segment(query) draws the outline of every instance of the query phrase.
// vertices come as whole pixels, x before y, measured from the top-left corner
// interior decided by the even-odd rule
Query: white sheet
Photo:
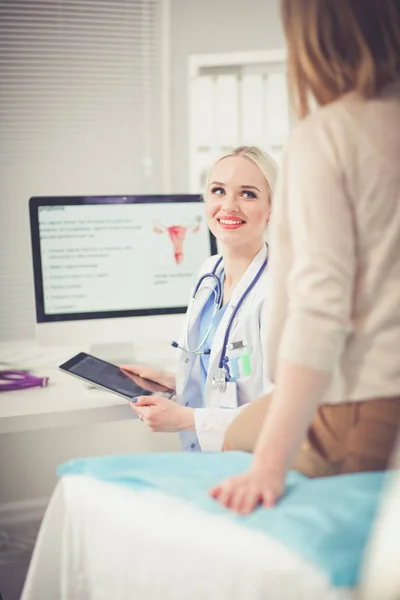
[[[51,500],[40,531],[21,600],[259,600],[350,600],[355,597],[350,590],[336,590],[331,587],[323,574],[274,540],[268,539],[265,535],[242,527],[218,516],[206,514],[186,503],[158,492],[147,491],[136,492],[83,476],[65,477],[59,482]]]
[[[394,469],[389,478],[386,492],[376,518],[366,553],[366,557],[363,567],[363,573],[360,599],[365,600],[400,600],[400,571],[399,567],[400,545],[400,438],[399,438],[393,464]]]

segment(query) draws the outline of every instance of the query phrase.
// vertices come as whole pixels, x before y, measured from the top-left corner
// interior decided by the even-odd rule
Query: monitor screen
[[[216,243],[207,226],[202,198],[197,195],[154,195],[145,196],[71,197],[36,197],[30,199],[30,216],[37,323],[86,319],[181,313],[186,310],[190,290],[204,260],[216,251]]]

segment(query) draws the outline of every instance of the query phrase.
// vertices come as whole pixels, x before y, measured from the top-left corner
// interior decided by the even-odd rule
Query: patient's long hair
[[[314,97],[318,105],[325,105],[335,100],[345,93],[354,91],[364,98],[370,98],[376,96],[384,86],[400,76],[400,0],[281,0],[281,14],[288,47],[288,70],[289,88],[292,105],[300,118],[305,117],[310,111],[310,96]]]

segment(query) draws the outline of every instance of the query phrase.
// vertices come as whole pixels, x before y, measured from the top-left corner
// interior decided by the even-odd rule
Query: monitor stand
[[[99,358],[116,365],[127,364],[133,364],[138,362],[138,357],[135,357],[134,344],[129,342],[117,342],[113,343],[92,343],[89,348],[89,353]]]

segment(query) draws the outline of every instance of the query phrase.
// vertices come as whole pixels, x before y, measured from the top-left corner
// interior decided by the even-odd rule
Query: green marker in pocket
[[[250,354],[247,351],[246,353],[241,355],[240,357],[242,364],[242,368],[243,376],[250,376],[251,374]]]
[[[239,379],[240,376],[250,376],[251,372],[250,355],[244,342],[245,341],[237,341],[229,344],[229,348],[231,357],[230,364],[232,375],[234,379]],[[241,361],[241,373],[240,375],[237,366],[239,361]]]

